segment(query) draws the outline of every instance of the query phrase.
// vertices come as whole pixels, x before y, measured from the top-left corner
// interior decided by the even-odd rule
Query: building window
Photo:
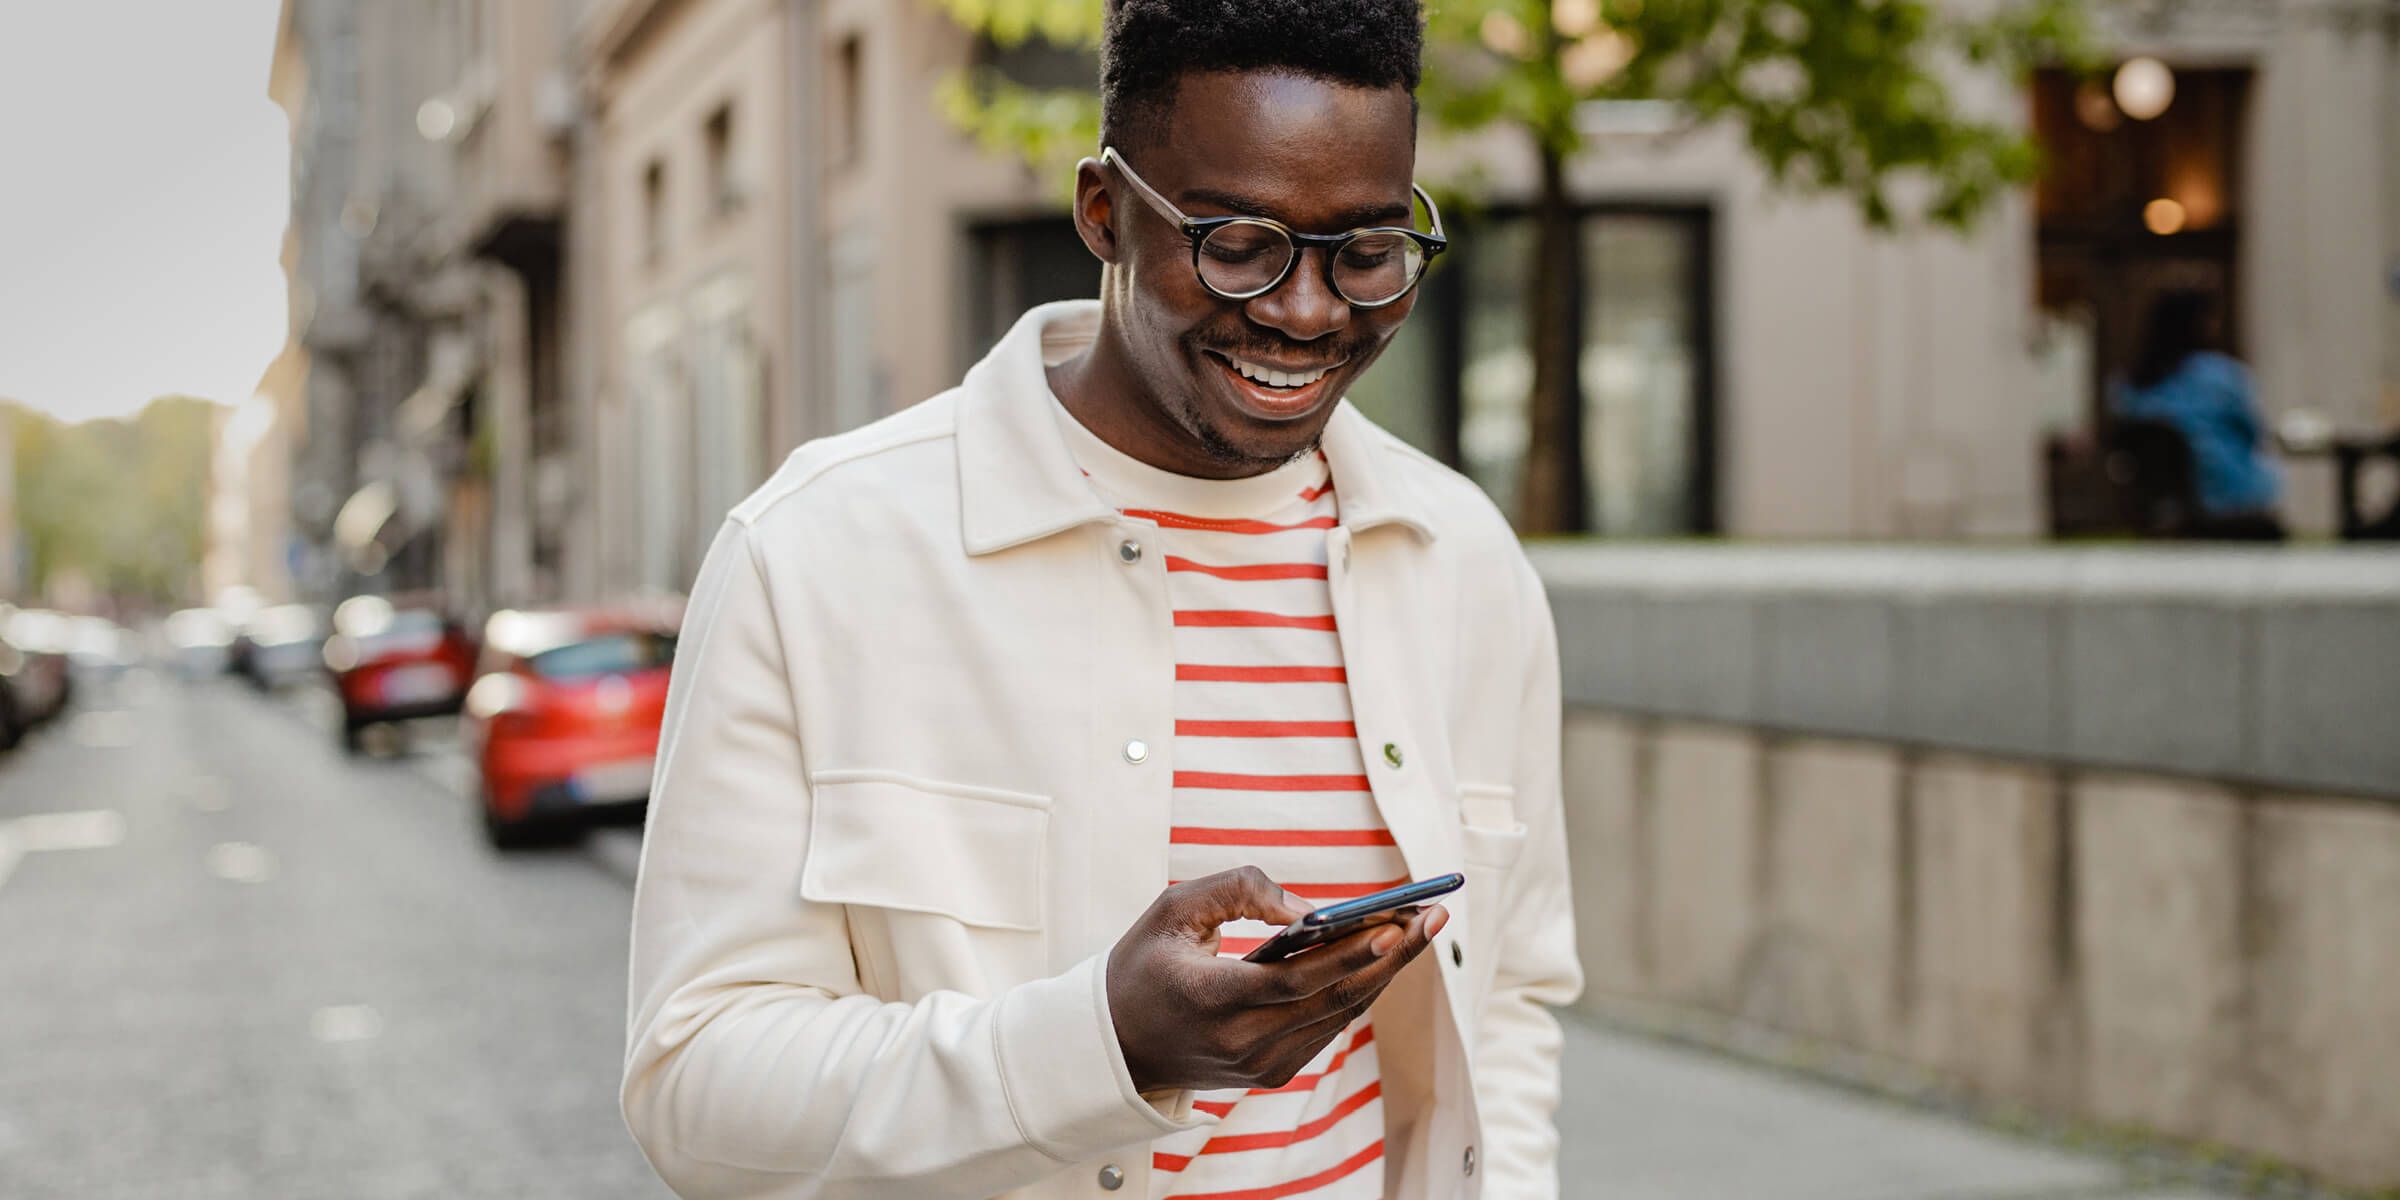
[[[978,225],[969,231],[968,279],[960,290],[967,306],[958,327],[963,333],[958,355],[962,370],[980,359],[1029,307],[1058,300],[1096,298],[1101,265],[1080,239],[1070,218],[1052,217]]]
[[[865,110],[862,37],[854,33],[843,37],[838,44],[831,81],[833,94],[827,107],[831,122],[829,156],[834,167],[846,167],[855,163],[863,151]]]
[[[706,174],[712,214],[722,217],[740,209],[744,203],[746,186],[739,166],[734,137],[732,106],[729,102],[718,107],[708,118],[703,129]]]
[[[642,179],[641,230],[643,251],[647,262],[655,263],[663,254],[666,240],[665,181],[664,163],[654,159],[645,168]]]
[[[1579,213],[1581,347],[1574,367],[1583,402],[1578,418],[1575,493],[1584,497],[1577,528],[1606,535],[1655,536],[1710,532],[1716,528],[1711,215],[1702,207],[1594,204]],[[1349,398],[1361,411],[1395,434],[1468,474],[1514,519],[1530,443],[1529,402],[1534,372],[1525,265],[1532,251],[1533,223],[1524,213],[1503,209],[1472,223],[1456,223],[1452,252],[1426,279],[1410,322]]]

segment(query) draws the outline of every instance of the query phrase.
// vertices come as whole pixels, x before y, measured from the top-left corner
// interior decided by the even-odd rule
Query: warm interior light
[[[2117,105],[2126,115],[2138,120],[2150,120],[2165,112],[2174,98],[2175,84],[2173,73],[2163,62],[2151,57],[2138,57],[2125,62],[2115,73],[2112,89]]]
[[[2173,199],[2161,197],[2150,201],[2144,206],[2143,215],[2145,225],[2153,234],[2168,235],[2180,231],[2185,226],[2186,214],[2184,207]]]

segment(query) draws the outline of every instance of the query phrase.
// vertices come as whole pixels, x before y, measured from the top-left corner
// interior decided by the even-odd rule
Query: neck
[[[1112,322],[1105,316],[1090,350],[1046,369],[1049,387],[1076,420],[1112,447],[1140,462],[1175,474],[1204,479],[1246,478],[1270,471],[1282,464],[1229,461],[1210,453],[1201,440],[1176,421],[1155,398],[1149,395],[1133,370]]]

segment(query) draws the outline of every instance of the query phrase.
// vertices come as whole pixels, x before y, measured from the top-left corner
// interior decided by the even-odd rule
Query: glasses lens
[[[1413,284],[1426,262],[1423,248],[1416,240],[1397,233],[1368,233],[1352,239],[1336,253],[1333,270],[1335,285],[1344,298],[1356,304],[1379,304],[1396,298]]]
[[[1218,292],[1243,297],[1267,289],[1283,275],[1294,254],[1292,243],[1278,228],[1261,223],[1238,221],[1216,228],[1202,242],[1197,260],[1202,281]]]

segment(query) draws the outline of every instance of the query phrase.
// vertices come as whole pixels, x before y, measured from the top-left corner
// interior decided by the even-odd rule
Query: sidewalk
[[[2080,1154],[1702,1051],[1619,1033],[1568,1018],[1563,1103],[1562,1195],[1572,1200],[2148,1200],[2232,1200],[2232,1193],[2137,1180],[2110,1158]]]

